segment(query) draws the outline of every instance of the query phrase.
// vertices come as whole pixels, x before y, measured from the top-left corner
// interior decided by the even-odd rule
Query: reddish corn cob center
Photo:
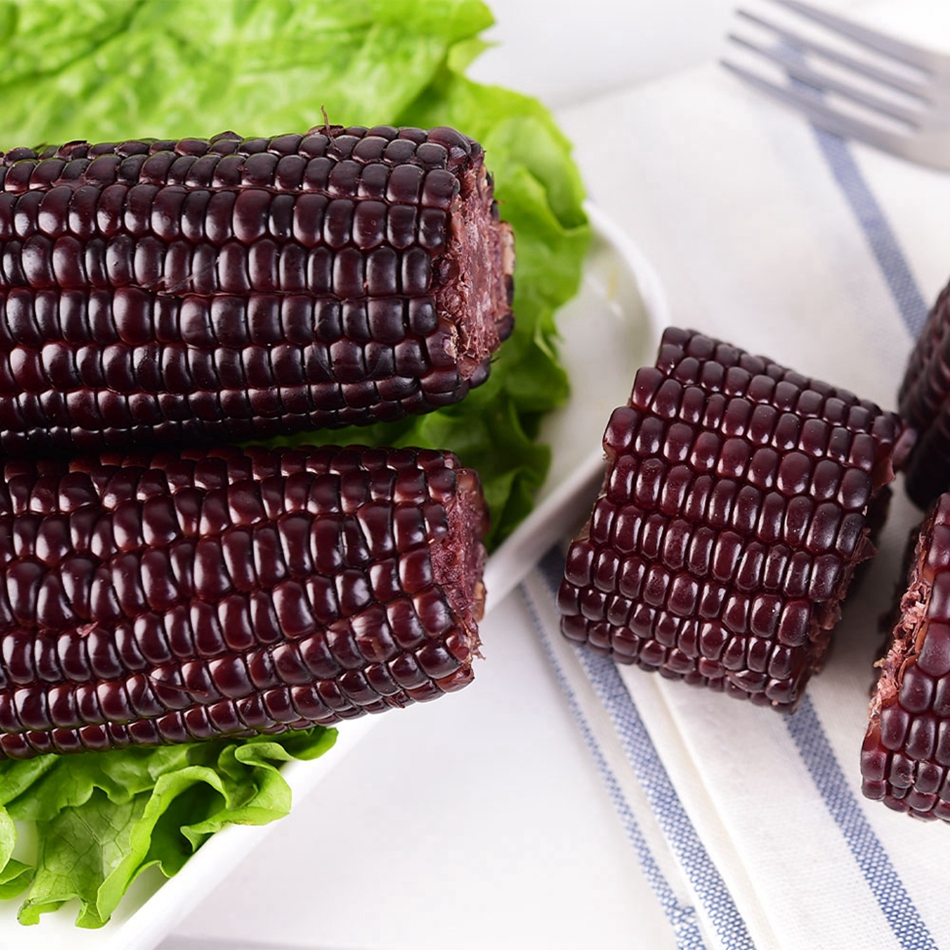
[[[881,800],[891,808],[919,818],[950,820],[950,627],[950,493],[941,496],[918,533],[910,562],[906,589],[900,602],[900,617],[894,629],[891,647],[881,662],[881,675],[869,709],[869,724],[861,756],[864,795],[872,799]]]
[[[327,128],[304,134],[245,140],[230,132],[208,140],[141,140],[93,145],[79,141],[41,152],[17,148],[0,155],[0,446],[11,453],[54,447],[97,449],[140,441],[191,442],[259,437],[307,428],[389,420],[456,402],[488,376],[491,355],[511,330],[512,239],[509,226],[499,221],[481,146],[452,129]]]
[[[14,757],[285,731],[434,698],[470,683],[484,594],[481,579],[486,512],[477,477],[447,452],[325,448],[275,451],[226,449],[178,454],[5,464],[0,503],[0,752]]]
[[[898,396],[899,411],[907,426],[916,433],[916,442],[906,462],[905,488],[912,500],[922,508],[927,508],[943,492],[950,488],[950,285],[940,293],[911,354]]]
[[[808,676],[820,667],[856,564],[872,554],[868,508],[891,476],[890,457],[900,428],[897,418],[847,393],[691,331],[666,330],[656,367],[639,370],[629,404],[614,411],[603,439],[609,465],[602,493],[585,528],[571,546],[559,598],[564,635],[624,662],[785,710],[795,709]]]

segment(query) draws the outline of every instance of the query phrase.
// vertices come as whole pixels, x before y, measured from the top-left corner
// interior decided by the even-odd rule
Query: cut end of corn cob
[[[8,757],[149,745],[304,728],[432,699],[470,683],[484,596],[481,579],[487,514],[477,476],[448,452],[327,447],[277,451],[226,449],[148,456],[6,462],[0,493],[0,753]]]
[[[912,541],[907,583],[900,602],[899,619],[893,630],[890,648],[879,664],[882,671],[869,709],[869,724],[862,751],[861,762],[864,795],[917,818],[950,820],[950,615],[950,494],[942,495]]]
[[[467,382],[477,375],[480,381],[488,376],[490,357],[512,330],[511,305],[513,292],[514,242],[510,225],[499,220],[497,206],[493,199],[493,183],[484,165],[480,146],[476,146],[478,156],[461,175],[459,193],[452,201],[449,234],[444,257],[440,264],[440,278],[435,298],[438,311],[450,314],[458,330],[458,338],[449,345],[457,354],[460,375]],[[462,137],[452,129],[434,129],[428,133],[430,137],[439,137],[447,143]]]
[[[95,144],[76,142],[38,152],[18,147],[0,156],[0,449],[22,453],[53,448],[95,450],[147,441],[182,444],[265,437],[313,428],[384,421],[454,403],[487,378],[492,354],[512,330],[512,231],[499,218],[481,146],[453,129],[325,127],[301,134],[245,139],[229,131],[210,139],[144,140]]]
[[[638,371],[629,404],[614,411],[603,438],[609,469],[589,522],[571,546],[559,597],[564,635],[623,662],[789,712],[798,706],[808,677],[820,668],[856,566],[874,553],[870,527],[884,516],[874,510],[886,504],[886,485],[892,478],[891,456],[901,428],[897,417],[855,396],[695,332],[669,328],[664,334],[656,366]]]

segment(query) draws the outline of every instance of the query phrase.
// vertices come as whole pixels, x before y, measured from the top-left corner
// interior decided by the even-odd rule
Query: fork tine
[[[929,72],[932,64],[932,55],[929,51],[866,27],[850,19],[817,7],[802,0],[771,0],[774,2],[877,51],[898,60]]]
[[[758,90],[803,113],[816,125],[837,135],[858,139],[878,148],[899,153],[903,151],[909,136],[896,134],[829,108],[820,101],[799,90],[775,84],[738,65],[723,59],[721,64],[744,81]]]
[[[911,127],[916,128],[922,116],[921,111],[906,108],[896,103],[889,102],[871,94],[843,83],[832,77],[824,75],[809,66],[784,49],[763,47],[743,37],[730,33],[728,39],[782,66],[791,77],[821,90],[839,94],[872,110],[905,123]]]
[[[870,63],[857,59],[821,43],[797,35],[771,21],[740,8],[735,12],[741,17],[776,34],[780,39],[804,51],[816,54],[829,61],[850,69],[870,79],[926,101],[927,85],[895,74]],[[786,0],[773,0],[779,4]]]

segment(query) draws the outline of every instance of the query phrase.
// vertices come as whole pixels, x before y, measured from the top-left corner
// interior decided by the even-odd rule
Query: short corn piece
[[[211,139],[141,140],[93,145],[80,141],[38,152],[20,147],[0,154],[0,449],[10,452],[79,448],[92,451],[138,443],[200,443],[276,435],[309,428],[390,420],[456,402],[488,376],[491,355],[510,331],[513,258],[510,227],[499,221],[481,146],[455,130],[322,127],[300,135],[244,139],[229,131]]]
[[[477,476],[449,454],[434,451],[330,448],[270,451],[226,449],[140,457],[107,456],[70,461],[6,462],[0,495],[0,754],[16,757],[275,732],[322,724],[437,697],[470,683],[481,610],[486,512]]]
[[[940,494],[950,489],[950,284],[939,295],[911,354],[898,395],[898,409],[909,430],[916,435],[916,441],[904,466],[906,470],[905,485],[908,495],[920,507],[927,510]]]
[[[901,428],[897,417],[851,395],[699,334],[671,328],[664,334],[657,365],[638,371],[629,404],[613,412],[603,439],[609,465],[604,486],[588,523],[570,548],[559,598],[564,635],[621,661],[786,711],[796,708],[808,677],[820,667],[856,564],[874,554],[870,531],[886,501],[893,448]]]
[[[907,578],[890,647],[880,664],[881,674],[870,706],[868,727],[861,757],[864,796],[882,801],[891,808],[921,819],[940,819],[950,822],[950,493],[940,497],[912,541]]]

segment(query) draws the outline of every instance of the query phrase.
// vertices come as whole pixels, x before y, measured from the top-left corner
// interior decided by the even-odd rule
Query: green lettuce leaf
[[[485,46],[478,35],[493,22],[490,10],[478,0],[0,0],[0,149],[81,139],[105,141],[138,136],[206,136],[230,128],[249,136],[305,130],[325,120],[345,125],[452,125],[483,142],[503,216],[515,229],[515,331],[497,355],[489,380],[462,403],[431,414],[390,424],[306,434],[295,441],[355,442],[449,448],[480,473],[493,517],[489,546],[497,546],[525,516],[549,466],[550,450],[536,441],[542,416],[568,398],[568,380],[557,358],[555,310],[577,290],[590,231],[581,207],[583,188],[567,142],[541,104],[515,92],[473,83],[463,72]],[[78,925],[91,928],[106,923],[129,884],[148,866],[173,875],[207,836],[228,822],[261,823],[287,813],[290,791],[278,771],[283,761],[316,756],[333,744],[333,731],[313,730],[292,736],[65,757],[44,756],[28,762],[0,762],[0,898],[26,893],[19,917],[25,924],[68,901],[79,900]],[[17,822],[32,823],[38,834],[35,860],[16,855]]]
[[[166,877],[175,874],[206,838],[228,824],[265,824],[289,813],[292,792],[278,769],[289,760],[311,760],[333,747],[336,730],[316,728],[277,737],[262,736],[242,741],[221,740],[152,749],[135,749],[70,756],[44,756],[31,761],[0,761],[0,860],[7,859],[0,877],[0,897],[13,897],[29,888],[18,916],[22,924],[38,923],[40,915],[74,899],[79,900],[78,927],[99,927],[106,923],[130,884],[141,872],[155,864]],[[17,837],[15,821],[35,824],[38,842],[36,860],[32,864],[11,859]]]

